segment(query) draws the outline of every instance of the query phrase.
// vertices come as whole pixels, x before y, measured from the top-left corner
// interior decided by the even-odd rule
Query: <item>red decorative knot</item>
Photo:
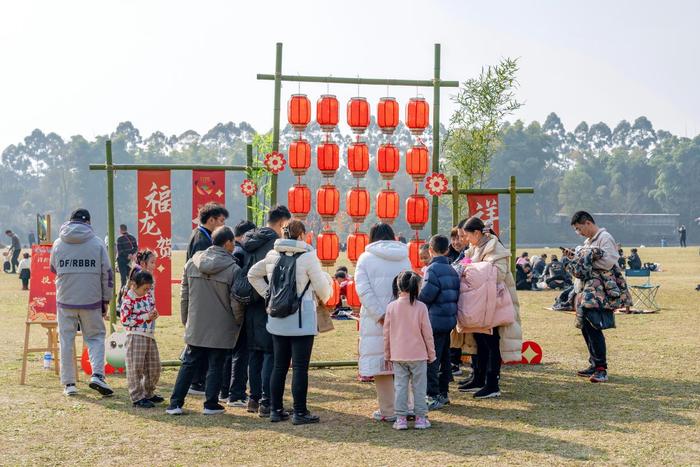
[[[284,170],[286,164],[286,160],[283,154],[275,151],[266,154],[263,163],[267,170],[273,174],[277,174]]]
[[[433,196],[440,196],[448,191],[448,179],[444,174],[440,173],[432,173],[427,179],[425,185],[426,190]]]
[[[245,179],[241,185],[240,186],[241,191],[246,197],[250,197],[255,195],[257,191],[257,185],[253,181],[249,179]]]

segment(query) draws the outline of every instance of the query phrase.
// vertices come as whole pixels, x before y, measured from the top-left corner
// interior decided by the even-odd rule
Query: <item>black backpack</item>
[[[260,297],[249,281],[248,276],[248,272],[255,262],[255,255],[246,253],[244,257],[244,264],[243,264],[240,272],[234,280],[232,287],[233,298],[242,305],[249,305],[255,302]]]
[[[297,295],[296,272],[296,260],[302,253],[298,253],[293,255],[281,254],[273,270],[269,286],[269,290],[267,300],[267,311],[270,316],[276,318],[284,318],[291,315],[299,311],[301,303],[301,299],[308,289],[310,285],[310,280],[306,285],[301,295]],[[299,320],[301,328],[301,313],[299,313]]]
[[[552,262],[550,265],[550,279],[563,279],[564,277],[564,268],[560,261],[559,263],[558,261],[556,262]]]

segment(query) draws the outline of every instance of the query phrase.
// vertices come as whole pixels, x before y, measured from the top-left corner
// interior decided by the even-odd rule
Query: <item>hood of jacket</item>
[[[489,256],[489,261],[495,261],[503,258],[507,258],[511,256],[511,252],[507,248],[501,244],[497,236],[492,236],[483,248],[484,256]]]
[[[241,241],[242,247],[247,253],[253,253],[271,241],[279,238],[278,234],[272,229],[268,227],[264,227],[259,229],[253,230],[246,233],[242,242]]]
[[[408,246],[398,241],[382,240],[369,244],[364,250],[376,256],[389,261],[402,261],[408,257]]]
[[[192,257],[192,261],[195,267],[203,274],[212,275],[219,273],[232,265],[235,261],[232,255],[222,247],[218,246],[212,246],[207,249],[198,252]]]
[[[67,222],[62,225],[59,232],[59,236],[63,242],[71,244],[82,244],[95,237],[94,231],[90,225],[80,222]]]
[[[274,246],[274,250],[281,254],[286,253],[296,254],[299,253],[305,253],[313,250],[312,246],[303,241],[288,239],[276,239]]]

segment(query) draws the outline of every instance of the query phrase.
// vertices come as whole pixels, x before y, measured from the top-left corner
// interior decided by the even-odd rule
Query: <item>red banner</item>
[[[489,194],[485,195],[468,195],[467,198],[469,209],[469,215],[477,217],[483,220],[485,223],[489,221],[493,224],[493,229],[496,234],[500,236],[499,221],[499,209],[498,194]]]
[[[171,213],[172,203],[171,192],[170,171],[146,171],[138,170],[138,224],[139,228],[138,237],[139,248],[152,250],[157,254],[157,260],[154,272],[155,286],[155,298],[156,306],[160,315],[166,316],[172,314],[171,283]]]
[[[56,302],[55,275],[50,269],[50,263],[51,245],[38,245],[36,244],[32,246],[32,251],[30,271],[30,287],[28,309],[28,321],[56,321]]]
[[[225,171],[200,171],[194,170],[192,173],[192,229],[198,227],[198,217],[199,209],[205,204],[209,202],[214,202],[225,205]]]

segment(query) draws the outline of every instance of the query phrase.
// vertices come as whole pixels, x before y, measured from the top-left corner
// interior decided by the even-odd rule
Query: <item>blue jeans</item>
[[[250,350],[249,355],[248,376],[250,387],[250,398],[258,402],[262,405],[269,406],[270,402],[270,380],[273,367],[273,353],[269,352],[264,352],[256,350]]]
[[[221,394],[223,398],[227,398],[232,401],[246,399],[246,389],[248,381],[248,364],[249,358],[245,327],[242,327],[235,347],[230,355],[227,356],[223,371],[223,380],[221,390]]]

